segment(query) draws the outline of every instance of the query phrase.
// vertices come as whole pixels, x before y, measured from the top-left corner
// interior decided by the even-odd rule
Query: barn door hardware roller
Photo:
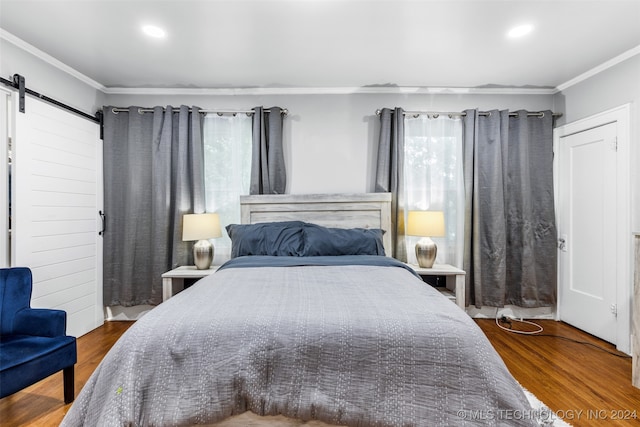
[[[19,95],[19,102],[18,106],[19,108],[19,112],[24,113],[25,111],[25,94],[26,90],[25,85],[25,77],[18,74],[13,74],[13,83],[14,87],[18,89]]]

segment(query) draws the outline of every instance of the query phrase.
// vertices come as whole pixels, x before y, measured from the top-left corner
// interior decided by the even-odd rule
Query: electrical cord
[[[530,321],[520,319],[510,318],[503,315],[499,323],[497,315],[496,317],[496,325],[500,327],[500,328],[509,332],[525,335],[534,335],[538,334],[544,330],[542,326]],[[536,330],[532,331],[527,331],[517,330],[511,329],[511,320],[515,321],[533,326],[537,328]],[[501,325],[500,323],[505,323],[509,325],[508,328]]]
[[[590,346],[596,349],[617,357],[624,358],[632,358],[629,355],[616,353],[595,344],[589,342],[578,340],[560,335],[554,334],[542,333],[544,330],[542,326],[534,322],[510,317],[503,315],[498,319],[497,310],[496,311],[496,315],[495,322],[498,327],[507,332],[519,334],[527,336],[548,337],[552,337],[561,339],[579,344]],[[514,329],[512,329],[512,322],[518,322],[532,326],[538,329],[531,331],[525,331]],[[504,327],[503,324],[509,325]]]

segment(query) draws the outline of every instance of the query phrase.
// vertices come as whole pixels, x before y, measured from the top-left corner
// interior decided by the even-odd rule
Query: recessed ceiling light
[[[153,25],[145,25],[142,27],[142,31],[147,35],[151,37],[158,38],[163,38],[166,36],[166,32],[161,28]]]
[[[523,24],[525,25],[521,25],[514,27],[508,31],[507,36],[510,38],[518,38],[526,35],[530,33],[533,29],[533,25],[529,24]]]

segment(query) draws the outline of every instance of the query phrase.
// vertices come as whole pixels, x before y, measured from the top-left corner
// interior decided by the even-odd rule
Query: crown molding
[[[200,95],[207,96],[254,96],[277,95],[342,95],[365,94],[439,94],[444,95],[451,94],[508,95],[551,95],[557,92],[555,88],[522,88],[500,87],[459,88],[455,87],[415,87],[393,86],[365,86],[363,87],[284,87],[262,88],[127,88],[111,87],[104,90],[105,94],[132,95],[189,95],[196,96]]]
[[[556,87],[556,92],[560,92],[566,89],[590,78],[636,55],[640,54],[640,45],[639,45],[585,72],[566,82],[561,84]]]
[[[43,51],[39,49],[1,28],[0,29],[0,38],[5,40],[23,50],[31,54],[45,62],[55,67],[97,90],[104,92],[106,88],[105,86],[69,66]]]

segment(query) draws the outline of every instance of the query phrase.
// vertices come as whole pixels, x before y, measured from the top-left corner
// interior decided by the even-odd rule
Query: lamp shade
[[[205,213],[201,214],[187,214],[183,216],[183,232],[182,241],[190,241],[207,239],[221,237],[221,233],[219,217],[217,213]]]
[[[440,237],[445,236],[444,211],[408,211],[407,229],[406,232],[407,235],[431,237]]]

